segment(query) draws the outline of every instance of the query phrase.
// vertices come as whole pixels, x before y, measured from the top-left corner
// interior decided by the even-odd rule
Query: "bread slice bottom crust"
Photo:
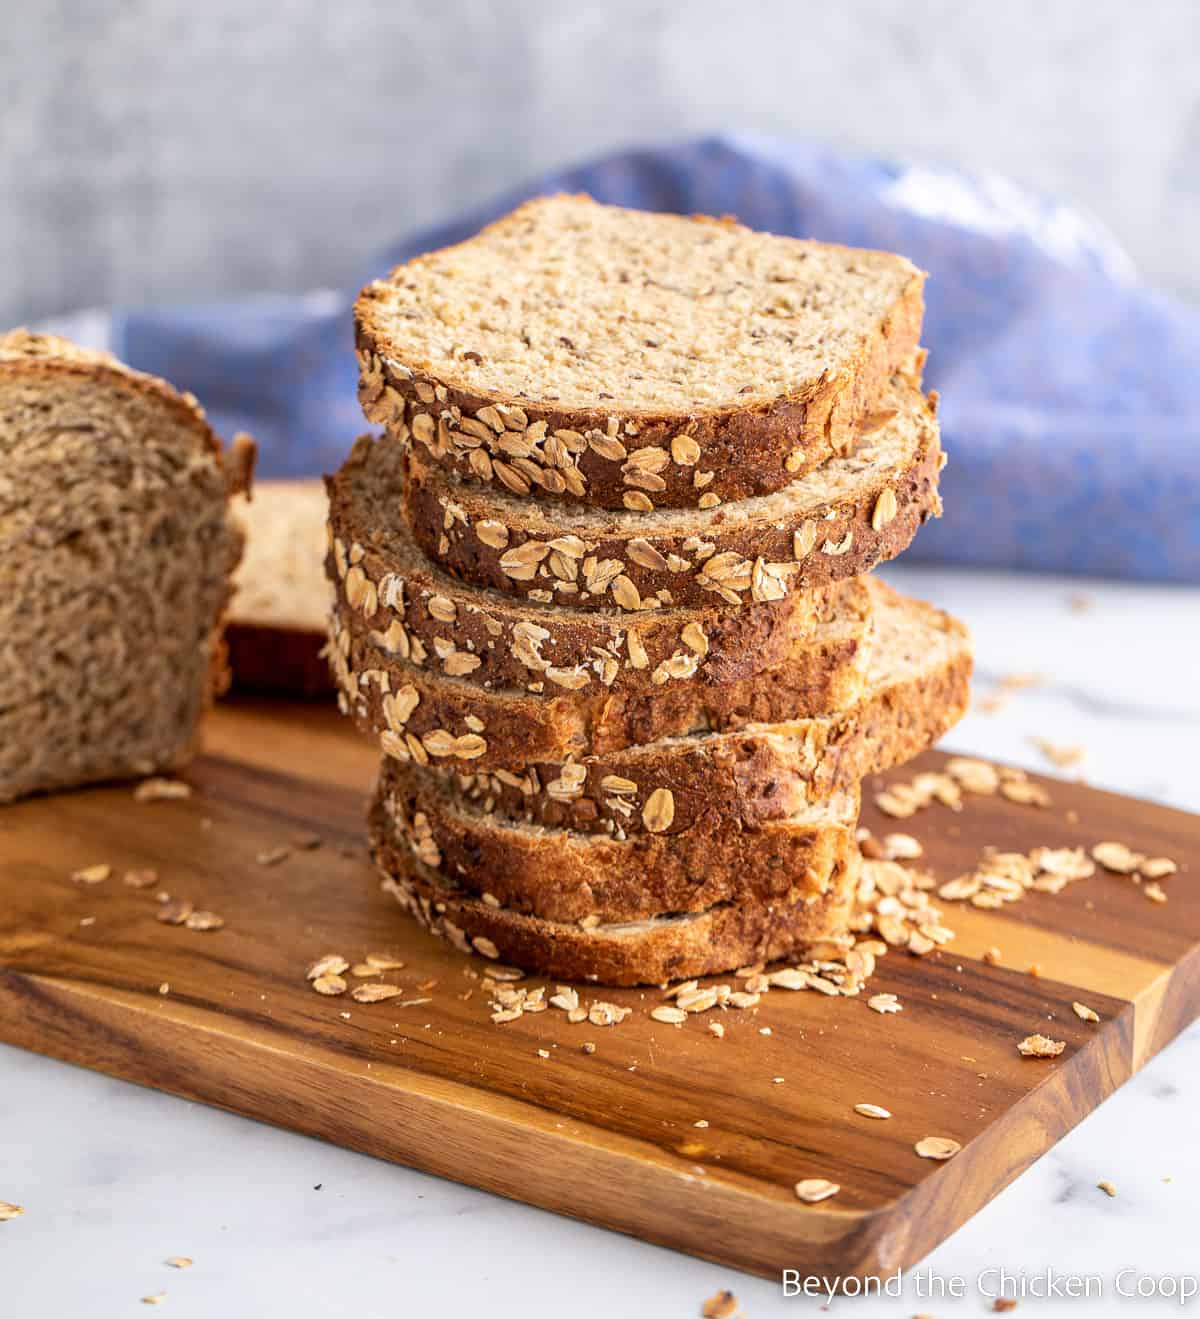
[[[504,961],[536,973],[569,981],[587,981],[616,986],[652,984],[731,971],[742,965],[798,954],[811,945],[846,937],[862,861],[855,849],[821,895],[790,904],[751,901],[723,904],[699,912],[663,915],[644,921],[589,926],[552,921],[492,905],[455,885],[442,873],[418,860],[407,845],[393,839],[385,812],[377,800],[370,814],[370,848],[382,876],[382,887],[420,923],[461,950]]]

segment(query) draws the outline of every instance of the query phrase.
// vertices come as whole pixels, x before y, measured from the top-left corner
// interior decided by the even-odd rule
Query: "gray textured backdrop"
[[[1009,0],[1001,5],[934,0],[454,0],[384,4],[350,0],[7,0],[0,41],[0,325],[98,302],[141,302],[346,282],[391,237],[485,197],[529,173],[627,141],[731,128],[813,136],[841,146],[993,168],[1074,201],[1106,220],[1151,280],[1200,299],[1200,5],[1193,0]]]

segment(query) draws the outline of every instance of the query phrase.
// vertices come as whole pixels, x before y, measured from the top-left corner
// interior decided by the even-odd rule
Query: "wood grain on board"
[[[28,801],[0,810],[0,1039],[478,1186],[746,1270],[774,1275],[784,1266],[831,1277],[911,1266],[1076,1124],[1200,1012],[1200,818],[1045,778],[1053,803],[1045,809],[974,796],[958,814],[934,805],[900,826],[923,840],[927,865],[942,880],[968,870],[986,845],[1018,850],[1116,840],[1181,863],[1165,904],[1151,903],[1131,880],[1101,873],[1054,896],[1035,893],[997,912],[944,903],[956,941],[924,960],[891,952],[867,991],[897,993],[904,1011],[882,1017],[857,1000],[773,990],[754,1010],[722,1013],[723,1040],[707,1031],[710,1012],[677,1029],[648,1018],[659,992],[579,990],[635,1009],[617,1028],[571,1025],[555,1010],[494,1026],[478,978],[489,966],[425,935],[379,890],[363,847],[363,811],[377,755],[327,707],[244,702],[222,705],[210,719],[207,755],[186,774],[197,790],[189,800],[136,803],[128,784]],[[316,995],[304,980],[306,964],[332,950],[356,961],[370,951],[391,953],[406,964],[384,978],[405,987],[404,997],[370,1005]],[[224,928],[205,933],[156,921],[159,889],[221,915]],[[1025,1060],[1015,1046],[1034,1031],[1067,1041],[1060,1059]],[[912,1145],[926,1135],[951,1136],[964,1150],[941,1165],[917,1157]],[[839,1183],[840,1194],[815,1206],[798,1202],[792,1184],[814,1176]],[[313,830],[323,843],[266,866],[256,858]],[[126,887],[123,872],[148,866],[160,872],[158,890]],[[71,881],[72,871],[105,862],[115,873],[93,887]],[[860,1102],[884,1105],[894,1117],[879,1122],[853,1112]],[[1080,1021],[1070,1007],[1078,999],[1096,1010],[1100,1025]],[[866,806],[863,821],[881,833],[896,826]],[[890,779],[942,763],[935,752]]]

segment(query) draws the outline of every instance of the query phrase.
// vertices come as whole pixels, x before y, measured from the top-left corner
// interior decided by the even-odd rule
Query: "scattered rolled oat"
[[[273,866],[286,860],[291,854],[291,848],[281,845],[257,853],[255,858],[256,863],[262,866]]]
[[[889,833],[881,840],[884,854],[880,859],[891,860],[910,860],[920,858],[924,852],[923,847],[919,840],[911,835],[903,833]]]
[[[549,1059],[551,1055],[549,1051],[540,1047],[537,1051],[537,1056],[543,1059]]]
[[[632,1009],[607,1002],[594,1002],[588,1010],[588,1021],[595,1026],[614,1026],[625,1020],[630,1014]]]
[[[340,975],[348,969],[349,963],[345,958],[338,954],[326,954],[311,964],[306,971],[306,978],[311,981],[326,975]]]
[[[1077,1001],[1072,1003],[1072,1008],[1077,1017],[1085,1021],[1093,1023],[1098,1023],[1100,1019],[1099,1015],[1091,1008],[1080,1002]]]
[[[891,1118],[891,1112],[885,1108],[871,1103],[859,1103],[854,1106],[854,1111],[859,1114],[869,1118],[882,1120]]]
[[[1145,878],[1155,880],[1169,877],[1177,873],[1178,867],[1176,862],[1170,858],[1164,857],[1154,857],[1143,860],[1138,868],[1140,872]]]
[[[0,1222],[9,1221],[24,1215],[24,1207],[11,1202],[0,1201]]]
[[[701,1312],[703,1319],[734,1319],[739,1312],[739,1305],[735,1295],[731,1291],[722,1290],[709,1297],[703,1304]]]
[[[347,984],[340,974],[326,973],[316,976],[312,981],[313,988],[317,993],[327,996],[337,996],[346,992]]]
[[[194,1261],[191,1257],[174,1256],[167,1258],[165,1262],[167,1266],[178,1269],[186,1269],[191,1267]]]
[[[710,1022],[708,1027],[709,1032],[717,1038],[723,1038],[725,1034],[725,1028],[723,1024],[719,1022]]]
[[[404,968],[405,963],[386,954],[374,953],[368,953],[364,960],[366,964],[379,971],[399,970]]]
[[[1029,740],[1042,754],[1049,761],[1059,767],[1065,768],[1078,763],[1083,759],[1083,748],[1077,745],[1065,745],[1057,744],[1038,736],[1031,736]]]
[[[795,1184],[794,1190],[797,1198],[806,1203],[818,1203],[839,1193],[841,1189],[839,1185],[831,1181],[823,1179],[805,1179]]]
[[[94,885],[106,881],[112,873],[112,867],[104,862],[82,868],[72,873],[71,878],[74,882],[89,885]]]
[[[595,1043],[589,1041],[581,1044],[581,1051],[586,1054],[590,1055],[596,1053],[596,1047]]]
[[[1106,1179],[1098,1182],[1097,1187],[1105,1193],[1108,1197],[1113,1198],[1117,1197],[1117,1189],[1113,1183]]]
[[[935,1136],[927,1136],[915,1144],[914,1149],[919,1157],[932,1160],[943,1161],[948,1159],[959,1153],[962,1147],[960,1143],[950,1138]]]
[[[139,869],[137,870],[130,870],[125,873],[123,881],[125,885],[138,890],[150,888],[157,884],[159,877],[157,871],[150,869]]]
[[[652,1019],[667,1024],[679,1025],[687,1021],[688,1013],[682,1009],[669,1005],[659,1005],[651,1010],[650,1015]]]
[[[1062,1054],[1066,1046],[1065,1041],[1056,1041],[1040,1034],[1033,1034],[1022,1040],[1017,1047],[1022,1056],[1037,1058],[1047,1058],[1056,1057]]]
[[[158,994],[162,996],[167,996],[170,992],[170,987],[169,982],[162,982],[158,987]]]
[[[378,983],[369,983],[356,986],[350,993],[354,1000],[361,1003],[375,1003],[400,996],[404,991],[400,986]]]
[[[158,922],[176,926],[184,924],[193,912],[193,904],[184,898],[180,900],[168,900],[162,903],[155,914],[155,918]]]
[[[1014,803],[1044,808],[1051,804],[1050,795],[1039,783],[1023,778],[1015,778],[1002,782],[1000,788],[1001,795]]]
[[[155,1305],[160,1304],[166,1297],[166,1291],[161,1292],[141,1297],[142,1303],[146,1304]]]
[[[886,1015],[902,1011],[902,1005],[898,1000],[896,995],[892,993],[880,993],[870,997],[867,1001],[867,1006],[876,1012]]]
[[[190,785],[182,781],[158,777],[145,780],[138,784],[133,794],[135,800],[144,803],[166,800],[189,799],[192,795],[193,789]]]
[[[1144,885],[1142,890],[1144,895],[1147,899],[1156,903],[1166,903],[1168,899],[1165,890],[1156,882],[1151,882]]]
[[[207,910],[189,912],[183,923],[188,929],[198,931],[215,931],[221,929],[225,923],[224,919],[215,913]]]
[[[693,1123],[693,1126],[697,1128],[704,1129],[709,1127],[709,1122],[703,1118]]]
[[[1092,857],[1107,870],[1114,873],[1125,874],[1133,873],[1146,858],[1140,853],[1135,852],[1123,843],[1110,841],[1095,844],[1091,850]]]

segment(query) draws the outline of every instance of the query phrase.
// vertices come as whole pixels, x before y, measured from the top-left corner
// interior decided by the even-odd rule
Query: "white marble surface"
[[[815,1311],[821,1301],[781,1298],[779,1286],[323,1144],[0,1046],[0,1198],[25,1204],[26,1216],[0,1226],[0,1313],[18,1319],[95,1319],[147,1313],[138,1298],[166,1289],[162,1313],[180,1319],[322,1315],[571,1319],[575,1316],[695,1316],[704,1298],[723,1286],[735,1290],[749,1319]],[[953,747],[1043,768],[1029,735],[1086,748],[1085,774],[1097,784],[1199,810],[1200,780],[1194,768],[1200,733],[1200,591],[959,573],[913,567],[889,573],[896,583],[965,617],[977,635],[980,696],[1005,674],[1039,671],[1045,684],[1016,692],[1000,714],[972,713],[950,739]],[[1200,1207],[1200,1028],[1192,1029],[924,1262],[943,1278],[964,1278],[970,1294],[960,1301],[918,1297],[911,1276],[903,1300],[834,1301],[830,1311],[854,1316],[979,1315],[989,1307],[974,1289],[981,1270],[1101,1276],[1104,1300],[1023,1300],[1019,1313],[1108,1315],[1177,1312],[1169,1300],[1121,1301],[1112,1291],[1121,1268],[1149,1277],[1200,1274],[1196,1229]],[[196,1261],[186,1274],[167,1269],[162,1260],[178,1253]],[[1116,1200],[1094,1189],[1101,1177],[1118,1185]],[[1075,594],[1088,597],[1086,613],[1067,606]]]

